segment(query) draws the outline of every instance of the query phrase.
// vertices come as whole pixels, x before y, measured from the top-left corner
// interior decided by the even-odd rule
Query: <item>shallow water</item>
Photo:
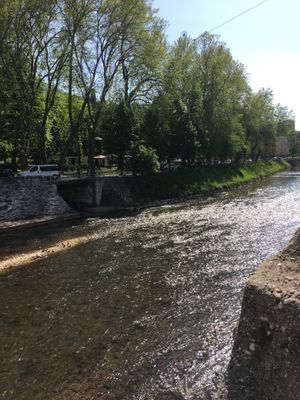
[[[225,370],[230,357],[233,330],[237,323],[245,281],[263,259],[275,253],[286,244],[300,224],[300,174],[285,172],[246,188],[218,194],[212,197],[148,210],[135,217],[115,220],[89,220],[84,224],[65,229],[63,236],[97,231],[98,239],[0,276],[0,398],[17,400],[60,399],[137,399],[141,400],[214,399],[217,384]]]

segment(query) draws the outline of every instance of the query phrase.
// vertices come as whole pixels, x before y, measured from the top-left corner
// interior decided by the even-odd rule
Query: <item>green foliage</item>
[[[180,157],[184,164],[189,164],[195,160],[197,149],[197,134],[196,129],[193,124],[191,116],[188,109],[181,100],[175,99],[173,108],[171,124],[172,139],[172,143],[173,147],[171,151],[172,158]]]
[[[290,151],[291,156],[295,156],[295,155],[299,154],[300,150],[300,142],[299,133],[293,132],[291,132],[288,136],[289,151]]]
[[[160,164],[155,150],[151,148],[146,146],[144,142],[140,140],[131,144],[131,157],[132,170],[134,174],[148,175],[159,171]]]
[[[8,76],[10,81],[8,86],[10,98],[14,99],[13,107],[15,112],[15,130],[17,137],[14,144],[20,155],[22,167],[26,166],[31,148],[36,148],[35,142],[38,131],[43,108],[39,109],[39,102],[41,94],[43,81],[50,75],[44,72],[51,65],[50,56],[50,45],[54,47],[54,40],[57,36],[55,21],[57,17],[57,3],[38,0],[15,0],[11,2],[4,0],[0,5],[0,14],[2,18],[0,31],[1,67],[0,73],[4,79]]]
[[[249,87],[244,67],[232,57],[230,51],[218,36],[206,32],[196,40],[183,33],[174,44],[168,48],[164,33],[165,21],[158,17],[151,0],[124,1],[120,0],[54,0],[50,2],[39,0],[1,0],[0,6],[0,142],[2,159],[10,159],[16,167],[17,158],[23,167],[30,158],[40,162],[59,158],[61,165],[68,154],[88,155],[88,170],[92,173],[97,137],[103,138],[103,150],[117,156],[120,172],[124,170],[131,142],[139,143],[140,158],[145,150],[153,149],[161,162],[179,157],[184,165],[191,165],[196,161],[254,158],[274,153],[276,136],[285,136],[289,139],[291,155],[298,152],[298,142],[291,122],[295,115],[284,106],[274,106],[272,92],[263,88],[255,94]]]
[[[230,166],[220,166],[196,168],[182,168],[175,171],[151,175],[145,179],[141,177],[136,177],[135,184],[136,195],[143,201],[148,200],[158,200],[185,197],[211,191],[218,189],[222,189],[248,182],[255,179],[269,175],[289,167],[288,163],[284,161],[268,161],[254,163],[238,167]]]
[[[257,159],[258,156],[262,154],[267,155],[272,155],[274,151],[275,143],[276,125],[275,112],[273,104],[273,95],[271,89],[262,89],[255,93],[250,93],[247,97],[244,106],[244,122],[246,133],[246,138],[250,153],[253,160]]]
[[[295,116],[293,112],[286,107],[282,106],[278,103],[275,107],[275,116],[277,124],[276,129],[276,135],[279,136],[287,136],[293,132],[293,127],[290,125],[293,125],[293,121],[295,120]]]
[[[219,41],[219,37],[205,32],[198,40],[198,44],[199,54],[198,59],[199,77],[203,94],[202,99],[203,120],[201,125],[204,148],[207,158],[216,157],[223,159],[229,157],[233,157],[240,152],[243,146],[244,138],[244,129],[240,122],[242,118],[241,111],[241,104],[245,94],[249,89],[243,66],[233,59],[229,50],[223,42]]]
[[[136,0],[133,2],[120,2],[120,7],[124,16],[121,34],[120,49],[120,68],[117,73],[122,82],[117,91],[119,93],[120,89],[126,103],[130,105],[136,102],[144,102],[151,101],[156,92],[162,78],[163,66],[166,55],[166,42],[164,34],[165,21],[157,16],[157,11],[152,8],[150,1],[140,0]]]
[[[112,104],[106,107],[105,115],[102,126],[104,137],[104,145],[109,154],[115,154],[117,157],[118,169],[123,172],[125,165],[125,155],[129,152],[132,139],[133,141],[134,125],[134,119],[133,110],[123,101],[121,101],[117,104]]]
[[[147,107],[145,111],[145,114],[141,128],[141,137],[144,139],[148,146],[154,148],[160,160],[166,160],[169,155],[169,144],[170,130],[169,121],[165,111],[165,103],[161,97],[157,97],[152,104]]]
[[[13,149],[13,147],[8,141],[2,140],[0,142],[0,160],[6,163],[8,158],[9,158],[12,151]]]

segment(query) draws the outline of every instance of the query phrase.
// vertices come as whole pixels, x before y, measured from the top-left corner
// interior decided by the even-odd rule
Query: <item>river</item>
[[[0,399],[15,400],[93,400],[143,400],[214,399],[217,385],[222,377],[230,357],[233,331],[238,319],[245,282],[261,261],[284,247],[300,225],[300,172],[283,172],[252,185],[211,196],[146,210],[134,217],[115,219],[89,219],[83,224],[71,226],[64,229],[64,238],[79,231],[83,233],[97,232],[97,239],[0,275]]]

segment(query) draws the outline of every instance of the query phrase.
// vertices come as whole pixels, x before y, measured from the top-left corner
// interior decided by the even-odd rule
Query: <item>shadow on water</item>
[[[6,274],[1,281],[1,296],[5,301],[5,306],[1,313],[3,325],[1,340],[6,362],[0,376],[1,388],[9,386],[13,391],[11,398],[25,399],[32,398],[53,398],[54,393],[60,393],[71,384],[75,392],[79,383],[82,390],[82,377],[87,378],[96,367],[97,371],[97,381],[111,375],[112,382],[106,381],[104,391],[109,392],[109,384],[116,390],[113,377],[118,371],[124,375],[126,369],[140,363],[139,353],[128,349],[144,345],[140,342],[146,328],[146,323],[135,318],[156,313],[162,307],[170,303],[170,295],[163,282],[159,283],[154,271],[145,271],[134,267],[134,261],[123,259],[121,268],[113,265],[112,258],[99,252],[89,245],[84,245],[46,261],[28,267],[15,273]],[[107,357],[111,358],[104,372],[102,367],[106,362]],[[120,359],[129,352],[129,360]],[[135,256],[137,261],[139,252],[137,248]],[[76,265],[72,264],[75,256],[77,261]],[[101,258],[100,265],[97,257]]]
[[[53,224],[38,225],[26,227],[22,227],[22,229],[4,231],[6,230],[0,230],[0,253],[2,257],[11,254],[13,254],[17,251],[30,251],[30,250],[43,247],[43,245],[48,246],[66,238],[77,237],[81,229],[82,231],[86,225],[84,219],[77,219],[73,220],[65,221]]]
[[[277,251],[286,243],[300,223],[300,180],[294,176],[278,175],[261,184],[217,195],[203,200],[195,200],[148,210],[135,217],[116,220],[89,220],[83,225],[66,227],[50,233],[50,238],[64,238],[84,232],[97,232],[98,240],[73,248],[0,276],[0,353],[0,397],[11,400],[112,399],[168,400],[183,399],[214,399],[216,387],[227,365],[232,344],[232,332],[238,318],[244,282],[262,259]]]

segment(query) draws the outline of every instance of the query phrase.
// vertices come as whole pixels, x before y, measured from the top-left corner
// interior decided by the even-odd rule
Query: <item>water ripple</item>
[[[106,400],[214,399],[216,387],[227,365],[232,344],[232,333],[238,318],[243,288],[246,280],[260,262],[283,247],[300,224],[300,174],[284,173],[271,178],[263,183],[201,199],[147,210],[135,217],[110,220],[90,219],[85,225],[74,227],[73,231],[95,231],[99,239],[37,262],[33,265],[2,276],[0,282],[1,297],[0,376],[0,397],[11,400],[84,399],[100,398]]]

